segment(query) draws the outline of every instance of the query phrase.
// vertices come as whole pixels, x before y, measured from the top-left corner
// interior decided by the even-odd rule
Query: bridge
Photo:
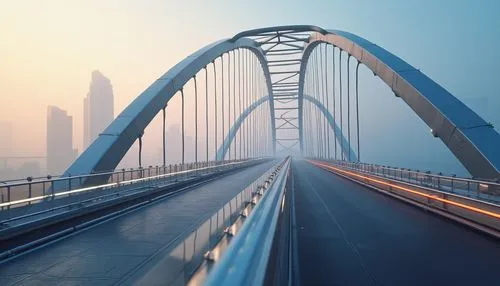
[[[155,81],[120,113],[117,117],[62,175],[0,182],[0,285],[7,285],[301,285],[497,285],[499,281],[496,264],[500,256],[500,136],[491,125],[450,93],[419,70],[380,46],[348,32],[298,24],[250,30],[208,45],[188,56]],[[367,95],[359,94],[360,68],[371,71],[430,128],[429,136],[439,138],[471,175],[470,179],[363,161],[361,133],[359,106]],[[178,99],[181,125],[181,164],[168,164],[165,131],[169,104]],[[144,133],[155,118],[160,118],[163,128],[161,165],[143,166]],[[138,168],[120,170],[119,163],[134,144],[138,145]],[[186,143],[186,128],[194,129],[194,147]]]

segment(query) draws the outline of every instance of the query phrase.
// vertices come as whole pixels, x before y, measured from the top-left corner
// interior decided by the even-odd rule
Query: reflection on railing
[[[252,200],[259,188],[264,185],[272,173],[276,170],[277,166],[275,165],[256,180],[245,188],[229,201],[221,205],[220,209],[200,225],[196,230],[189,234],[185,240],[179,244],[157,264],[169,267],[153,267],[151,271],[158,271],[158,273],[146,273],[145,277],[149,279],[152,277],[158,277],[163,285],[180,284],[186,284],[197,285],[189,280],[205,259],[208,252],[210,251],[212,260],[218,260],[220,254],[213,249],[225,234],[227,229],[239,218],[245,208]]]
[[[230,160],[226,161],[214,161],[208,162],[190,163],[182,165],[173,165],[158,167],[154,167],[108,172],[77,176],[62,177],[39,180],[31,180],[29,177],[26,181],[11,183],[0,182],[0,195],[1,201],[0,206],[2,210],[31,204],[60,197],[66,197],[78,193],[107,189],[121,187],[125,185],[144,183],[150,184],[154,182],[177,179],[183,176],[199,175],[203,173],[230,167],[249,160]],[[100,177],[108,179],[106,184],[88,184],[82,187],[82,183],[91,178],[94,179]]]
[[[281,168],[275,174],[272,184],[263,194],[260,201],[254,208],[237,234],[231,242],[220,260],[215,265],[208,277],[205,285],[263,285],[272,249],[273,241],[280,212],[283,210],[286,181],[289,172],[290,158],[287,158]]]
[[[334,160],[336,161],[324,161],[330,164],[355,171],[401,181],[450,193],[494,203],[500,203],[500,183],[489,181],[479,180],[434,174],[427,172],[423,172],[402,168],[397,168],[363,163]]]

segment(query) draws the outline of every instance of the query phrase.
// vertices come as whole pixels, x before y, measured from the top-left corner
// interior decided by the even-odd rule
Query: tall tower
[[[99,136],[99,134],[107,128],[114,118],[114,106],[113,89],[109,79],[97,70],[93,70],[91,77],[91,80],[88,93],[84,101],[84,137],[84,150]]]
[[[72,133],[72,116],[67,115],[66,111],[54,106],[48,106],[47,111],[47,170],[49,174],[56,175],[62,174],[69,166],[75,158],[75,151],[73,150]]]

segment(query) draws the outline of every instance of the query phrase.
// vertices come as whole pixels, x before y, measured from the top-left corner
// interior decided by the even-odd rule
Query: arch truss
[[[359,118],[352,122],[349,105],[343,115],[342,98],[347,97],[346,105],[350,103],[349,69],[347,73],[347,94],[335,94],[335,86],[310,85],[311,79],[333,76],[332,85],[336,84],[335,76],[340,76],[338,84],[342,84],[342,75],[328,74],[327,66],[335,65],[335,50],[339,56],[337,64],[341,64],[342,58],[356,62],[356,108],[358,103],[358,69],[360,65],[366,66],[386,84],[429,126],[432,134],[444,143],[474,177],[491,179],[500,177],[500,135],[478,115],[430,78],[392,53],[356,35],[343,31],[323,29],[315,26],[299,25],[263,28],[241,32],[232,38],[219,41],[202,48],[179,63],[158,79],[132,102],[68,169],[66,175],[84,174],[115,169],[125,154],[136,141],[142,149],[141,139],[145,129],[157,114],[162,113],[165,130],[165,108],[172,97],[180,92],[182,99],[182,162],[184,162],[184,86],[193,79],[196,97],[198,92],[196,74],[205,71],[205,86],[204,117],[198,118],[200,110],[195,97],[195,131],[195,158],[198,162],[198,121],[206,124],[204,140],[206,144],[205,160],[209,160],[208,140],[214,140],[212,156],[217,160],[243,158],[275,153],[277,145],[281,151],[325,158],[356,161],[360,159],[359,129]],[[208,95],[208,66],[213,63],[213,94]],[[249,68],[245,70],[245,57],[237,56],[240,50],[249,51],[256,60],[246,62]],[[327,50],[317,47],[328,46],[333,52],[332,63],[323,62],[330,58]],[[215,105],[212,114],[215,120],[210,122],[208,105]],[[215,132],[211,139],[208,133],[210,123]],[[314,142],[310,141],[311,135],[324,136]],[[351,128],[357,132],[356,140],[351,140]],[[246,146],[254,149],[249,153],[241,150]],[[221,67],[217,70],[214,63],[219,59]],[[248,75],[240,79],[241,68]],[[165,142],[163,144],[163,164],[165,164]],[[335,106],[339,96],[341,106]],[[329,150],[333,144],[336,150]],[[312,127],[312,121],[318,126]]]

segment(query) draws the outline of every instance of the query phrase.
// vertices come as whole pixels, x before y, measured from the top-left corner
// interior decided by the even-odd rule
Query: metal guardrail
[[[315,160],[308,161],[314,165],[361,184],[396,198],[451,219],[497,238],[500,238],[500,204],[497,204],[476,199],[454,193],[446,192],[429,187],[388,177],[383,177],[374,173],[363,172],[350,167],[323,161]]]
[[[131,170],[125,170],[77,176],[33,181],[21,182],[10,184],[0,184],[1,210],[41,202],[48,199],[54,199],[60,197],[64,197],[84,192],[121,187],[121,186],[145,182],[155,181],[168,179],[185,175],[194,175],[219,168],[228,168],[240,163],[253,161],[257,159],[251,160],[241,160],[219,161],[192,163],[181,165],[170,165],[170,166]],[[83,181],[88,178],[96,177],[97,176],[109,176],[107,184],[102,184],[80,187]]]
[[[273,242],[275,231],[283,201],[284,192],[291,159],[287,158],[284,164],[277,174],[272,184],[263,195],[260,201],[255,207],[247,218],[241,229],[231,242],[219,262],[217,262],[208,277],[205,285],[262,285],[264,281]]]
[[[183,241],[176,246],[166,255],[161,255],[161,258],[157,261],[152,262],[154,266],[149,269],[146,276],[142,277],[135,277],[134,285],[150,284],[173,285],[183,284],[188,285],[200,285],[206,277],[207,272],[202,270],[203,264],[212,260],[207,257],[213,255],[212,259],[218,260],[222,252],[213,250],[228,233],[232,225],[245,214],[245,209],[254,202],[256,195],[266,183],[278,167],[282,165],[283,161],[280,161],[269,169],[262,175],[253,182],[247,186],[230,200],[221,204],[220,208],[208,218],[204,218],[196,228],[197,229],[179,237],[186,237]],[[202,271],[203,275],[192,277]]]
[[[402,168],[397,168],[364,163],[341,161],[336,160],[332,161],[328,161],[320,160],[339,167],[347,168],[351,170],[367,174],[383,177],[434,189],[444,192],[459,195],[484,201],[499,204],[500,202],[500,183],[490,181],[473,179],[442,175]]]
[[[127,169],[125,168],[98,172],[89,174],[79,175],[66,176],[66,177],[61,174],[57,175],[51,175],[35,177],[30,176],[25,178],[8,179],[6,180],[0,181],[0,184],[8,185],[21,184],[26,184],[27,182],[40,183],[44,181],[53,181],[57,179],[61,179],[70,177],[74,179],[81,179],[94,177],[104,175],[108,175],[128,173],[143,172],[155,172],[155,170],[159,170],[159,172],[165,172],[165,170],[170,170],[183,165],[181,164],[171,164],[164,166],[151,166],[147,167],[131,168]],[[196,164],[194,163],[187,163],[185,165]],[[210,161],[210,163],[217,162],[215,161]],[[205,163],[204,161],[200,163]]]

